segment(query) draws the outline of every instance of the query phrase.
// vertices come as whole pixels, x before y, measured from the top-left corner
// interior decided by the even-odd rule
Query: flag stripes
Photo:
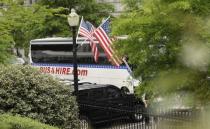
[[[95,63],[96,62],[98,62],[99,53],[96,43],[95,44],[93,35],[95,28],[90,22],[86,21],[86,24],[90,33],[93,40],[94,41],[90,41],[91,50],[94,56]]]
[[[110,45],[111,44],[108,39],[107,36],[108,35],[104,35],[103,30],[103,28],[102,30],[100,26],[95,32],[95,34],[94,32],[96,38],[98,39],[100,44],[104,51],[107,57],[114,65],[119,66],[120,64],[120,63],[117,58],[113,55],[113,51]]]
[[[94,35],[99,42],[99,43],[103,49],[107,57],[112,63],[113,65],[120,66],[121,62],[122,63],[120,59],[115,55],[114,56],[114,52],[112,48],[111,49],[112,42],[108,36],[106,32],[107,28],[104,28],[108,26],[107,24],[109,24],[108,19],[110,18],[107,18],[105,22],[94,31]]]
[[[95,37],[99,42],[99,44],[104,51],[105,54],[108,59],[113,65],[118,66],[122,63],[122,61],[117,55],[116,56],[112,47],[112,42],[108,35],[109,31],[109,17],[96,29],[89,21],[85,22],[82,17],[80,24],[79,31],[78,29],[78,34],[85,37],[90,41],[91,51],[93,54],[95,62],[98,62],[99,52],[97,45],[94,39]]]
[[[83,16],[80,23],[79,31],[78,29],[78,34],[87,38],[90,42],[91,51],[94,57],[95,62],[98,62],[99,53],[98,49],[94,40],[93,34],[92,34],[94,30],[94,26],[92,26],[92,24],[87,23],[83,20]]]

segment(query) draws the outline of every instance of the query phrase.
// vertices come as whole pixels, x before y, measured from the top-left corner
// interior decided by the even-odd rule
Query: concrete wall
[[[102,3],[109,3],[113,5],[114,5],[115,11],[111,14],[114,16],[119,16],[123,11],[124,7],[122,3],[121,4],[121,0],[96,0],[97,2]],[[38,0],[26,0],[24,1],[25,5],[30,5],[36,2]]]
[[[36,2],[38,0],[24,0],[25,5],[30,5]]]
[[[111,14],[114,16],[118,16],[124,11],[124,7],[121,1],[122,0],[96,0],[97,2],[102,3],[109,3],[113,5],[114,5],[115,11]]]

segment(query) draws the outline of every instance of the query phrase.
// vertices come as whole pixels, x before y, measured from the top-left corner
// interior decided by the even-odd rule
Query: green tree
[[[34,5],[30,7],[24,6],[18,1],[5,1],[4,4],[6,9],[4,10],[2,10],[2,16],[7,24],[8,26],[9,34],[12,38],[14,43],[15,43],[15,47],[26,48],[29,46],[29,41],[34,38],[38,38],[47,36],[45,28],[45,22],[47,17],[51,17],[53,14],[53,10],[47,9],[44,6]]]
[[[140,8],[129,6],[132,11],[124,14],[113,23],[113,33],[119,35],[126,34],[130,37],[124,41],[120,41],[115,44],[121,55],[127,55],[131,64],[135,64],[137,66],[134,72],[136,76],[142,76],[143,82],[139,88],[138,93],[141,94],[145,92],[156,94],[161,94],[172,93],[175,91],[185,91],[192,95],[196,103],[206,103],[210,97],[210,90],[208,87],[209,83],[207,79],[206,80],[209,70],[209,58],[210,24],[210,20],[208,17],[210,9],[210,2],[207,0],[200,1],[194,0],[142,0]],[[124,1],[128,4],[128,0]]]
[[[1,1],[0,4],[0,63],[6,63],[11,56],[11,49],[13,45],[13,39],[11,35],[10,34],[10,27],[8,23],[7,22],[7,21],[3,15],[3,11],[6,9],[2,6],[4,1]]]
[[[141,0],[122,0],[123,3],[126,4],[126,9],[130,11],[133,10],[139,10],[142,6],[141,4]]]
[[[102,18],[109,16],[110,14],[114,9],[112,5],[105,3],[97,3],[96,0],[70,0],[72,1],[66,0],[53,1],[51,0],[38,0],[38,2],[39,4],[48,6],[50,8],[57,8],[61,7],[66,9],[68,10],[61,13],[62,14],[68,15],[70,12],[71,8],[75,8],[77,12],[80,16],[85,16],[83,17],[87,20],[89,20],[94,23],[101,23]]]
[[[67,22],[67,16],[70,12],[70,8],[75,7],[79,15],[83,16],[87,19],[95,23],[101,22],[102,17],[108,15],[113,9],[112,5],[106,4],[98,3],[94,0],[87,0],[89,1],[83,0],[70,1],[68,0],[57,1],[39,0],[37,3],[39,4],[34,4],[31,6],[25,6],[23,0],[18,0],[14,1],[10,0],[2,0],[0,3],[5,8],[0,10],[1,15],[0,26],[1,24],[0,30],[1,29],[0,37],[2,37],[0,41],[2,45],[1,57],[1,62],[5,61],[11,53],[6,50],[13,47],[18,48],[25,48],[26,51],[28,51],[29,43],[30,40],[39,38],[56,36],[61,37],[65,37],[71,35],[69,31],[69,26]]]
[[[15,1],[5,0],[0,2],[3,6],[4,7],[0,10],[1,12],[1,18],[0,22],[1,36],[4,36],[8,38],[1,38],[1,43],[5,45],[9,43],[10,46],[5,46],[7,50],[9,47],[14,48],[24,48],[28,51],[29,42],[31,39],[44,37],[48,35],[47,29],[46,31],[45,29],[45,22],[47,17],[51,17],[55,11],[60,11],[58,10],[54,10],[45,8],[44,6],[34,5],[30,7],[24,6],[23,7],[23,3],[19,0]],[[7,55],[8,53],[6,54],[0,54],[3,56]],[[12,54],[11,52],[8,54]]]
[[[11,49],[13,45],[12,42],[13,44],[13,39],[8,29],[9,29],[9,27],[6,21],[4,21],[6,20],[1,17],[3,16],[0,16],[0,63],[6,63],[11,56],[11,50],[13,49]]]

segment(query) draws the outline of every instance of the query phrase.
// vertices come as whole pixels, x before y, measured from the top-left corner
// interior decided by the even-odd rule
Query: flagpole
[[[88,39],[87,37],[80,45],[80,46],[77,47],[77,49],[83,45]]]
[[[114,58],[113,56],[113,52],[112,51],[114,50],[111,50],[110,53],[111,53],[111,57],[109,58],[112,60],[111,58],[113,58],[113,60],[114,62],[113,61],[114,65],[119,66],[120,66],[121,62],[119,59],[114,56]],[[110,19],[110,15],[109,17],[102,21],[102,22],[99,26],[99,27],[94,30],[100,29],[100,27],[103,28],[101,27],[104,23],[105,25],[105,21],[106,22]],[[108,38],[107,40],[109,41],[105,44],[108,45],[108,46],[112,44],[112,40],[111,42],[110,38],[108,34],[106,34]],[[112,62],[111,60],[110,62]],[[105,30],[104,29],[104,31],[105,31]],[[95,31],[94,32],[95,34]],[[100,41],[99,40],[99,42],[100,42]],[[108,43],[109,44],[107,44],[107,43]],[[105,50],[104,49],[104,51],[105,51]],[[108,57],[107,56],[107,58],[108,58]]]
[[[80,31],[81,23],[83,22],[81,22],[83,19],[83,15],[82,18],[81,17],[79,28],[77,33],[76,42],[79,36],[79,33],[78,32]],[[77,49],[85,43],[88,39],[87,37],[86,40],[82,42],[82,44],[81,45],[77,47]]]
[[[131,81],[133,87],[134,85],[133,72],[130,67],[128,63],[125,59],[124,57],[123,59],[122,59],[126,66],[131,77]]]
[[[99,26],[99,27],[104,23],[110,18],[110,16],[102,22]],[[82,46],[88,39],[87,37],[86,40],[83,41],[80,46]],[[78,32],[79,32],[81,24],[81,21],[80,24]],[[83,17],[83,15],[81,20],[82,22]],[[91,33],[93,34],[95,30]],[[78,35],[77,33],[77,37],[78,39]],[[98,27],[97,26],[97,28],[98,28]]]
[[[78,48],[84,44],[88,39],[87,37],[80,45],[79,47],[78,45]],[[92,36],[95,30],[91,33]],[[83,15],[82,18],[81,20],[83,20]],[[80,23],[80,25],[81,25],[81,24]],[[93,26],[93,25],[92,24],[92,26]],[[80,29],[80,28],[79,27],[79,29]],[[79,33],[79,30],[78,31]],[[91,42],[91,41],[90,40],[90,42]]]
[[[78,32],[80,31],[81,23],[82,19],[83,21],[83,15],[82,18],[81,17],[79,28],[77,32],[76,41],[77,42],[78,37],[79,33]]]
[[[125,59],[124,57],[123,59],[122,59],[126,66],[131,76],[133,75],[133,71],[131,69],[129,65]]]
[[[109,15],[109,17],[102,21],[102,22],[99,26],[99,27],[107,21],[110,17]]]

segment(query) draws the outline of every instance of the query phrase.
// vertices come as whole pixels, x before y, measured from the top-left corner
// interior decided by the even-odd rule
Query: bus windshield
[[[49,64],[55,63],[53,64],[73,63],[73,45],[71,44],[31,44],[31,58],[33,63],[51,63]],[[78,64],[96,64],[93,57],[90,46],[89,44],[85,44],[77,46],[77,60]],[[100,53],[98,61],[98,63],[102,65],[108,64],[110,65],[104,53],[99,47],[99,49]]]

